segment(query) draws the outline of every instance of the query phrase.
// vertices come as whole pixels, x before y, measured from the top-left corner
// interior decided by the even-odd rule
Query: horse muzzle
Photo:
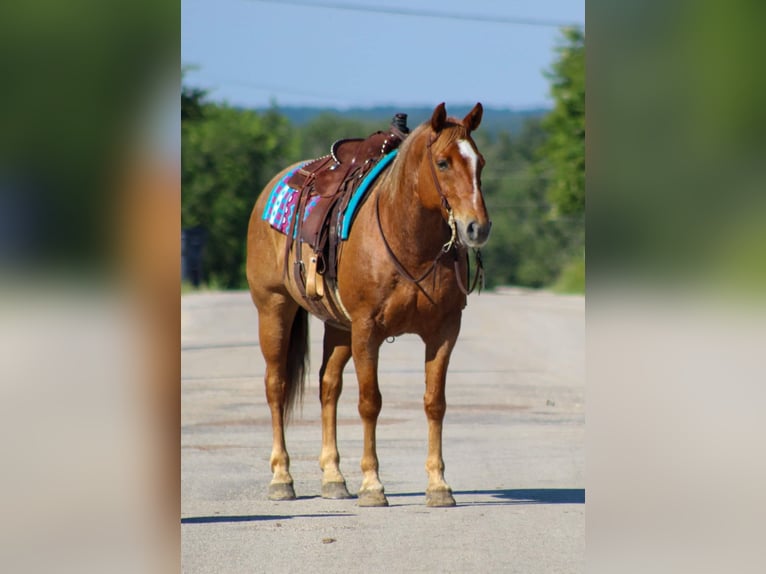
[[[456,220],[459,241],[468,247],[475,248],[480,248],[486,244],[491,230],[491,221],[488,220],[483,223],[481,223],[476,220],[470,220],[467,222]]]

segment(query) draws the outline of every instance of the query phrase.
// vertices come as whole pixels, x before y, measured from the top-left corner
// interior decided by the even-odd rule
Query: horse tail
[[[284,421],[289,421],[296,403],[302,407],[303,398],[306,378],[309,370],[308,319],[308,312],[299,306],[294,319],[291,330],[287,354],[287,371],[283,410]]]

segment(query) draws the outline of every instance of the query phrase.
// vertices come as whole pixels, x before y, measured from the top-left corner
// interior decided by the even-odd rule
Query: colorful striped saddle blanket
[[[269,198],[263,213],[262,219],[268,221],[273,228],[284,234],[288,234],[295,216],[299,201],[300,190],[295,189],[289,186],[287,182],[293,174],[306,164],[303,164],[291,170],[280,179],[271,191]],[[318,201],[319,197],[315,196],[310,199],[305,208],[303,217],[304,221]],[[297,231],[297,226],[294,227],[294,236]]]
[[[297,232],[298,225],[293,225],[300,198],[300,190],[289,186],[288,182],[295,173],[307,164],[301,164],[288,172],[279,180],[270,193],[269,197],[261,219],[268,221],[273,228],[287,235],[292,227],[294,238]],[[340,240],[347,240],[353,220],[360,205],[370,186],[378,176],[393,160],[398,150],[394,149],[378,161],[374,168],[366,175],[353,193],[344,212],[340,214]],[[314,195],[308,199],[301,219],[305,222],[320,199],[320,195]]]

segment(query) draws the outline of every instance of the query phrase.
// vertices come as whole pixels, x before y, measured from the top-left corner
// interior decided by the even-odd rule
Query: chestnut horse
[[[320,382],[322,445],[320,459],[323,498],[350,498],[340,467],[336,439],[336,408],[341,391],[344,366],[353,357],[359,388],[358,410],[363,424],[362,484],[358,494],[358,506],[384,506],[388,504],[378,472],[379,466],[376,450],[376,425],[382,403],[377,371],[380,345],[388,338],[407,333],[418,334],[425,344],[425,383],[424,408],[428,421],[428,439],[426,504],[430,506],[455,506],[451,489],[445,481],[442,453],[442,423],[446,408],[445,385],[449,359],[457,339],[468,292],[468,248],[478,249],[486,243],[491,225],[479,183],[484,160],[470,134],[481,122],[482,107],[479,103],[461,120],[448,117],[443,103],[436,107],[430,120],[413,130],[401,145],[392,163],[374,182],[356,216],[347,240],[343,242],[334,289],[337,305],[324,316],[325,326]],[[266,366],[265,387],[272,418],[273,444],[270,460],[273,477],[269,487],[270,500],[295,499],[284,432],[287,418],[296,400],[302,397],[308,354],[308,311],[315,312],[317,306],[308,304],[285,267],[286,249],[286,237],[261,218],[270,192],[293,165],[270,181],[255,204],[248,229],[247,278],[259,316],[259,339]]]

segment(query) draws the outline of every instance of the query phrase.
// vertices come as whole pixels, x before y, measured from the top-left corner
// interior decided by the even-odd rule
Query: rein
[[[442,190],[434,167],[431,146],[438,138],[438,133],[435,138],[430,139],[427,144],[428,160],[435,187],[441,199],[441,203],[448,215],[447,222],[451,231],[451,237],[441,248],[431,264],[421,276],[416,278],[406,270],[394,253],[385,236],[382,226],[379,207],[380,199],[380,191],[376,195],[376,221],[383,243],[394,266],[399,274],[412,283],[420,287],[420,283],[432,273],[444,255],[454,250],[454,267],[458,288],[466,295],[470,295],[476,288],[481,277],[480,292],[484,282],[484,274],[482,257],[479,249],[474,249],[476,260],[476,271],[470,288],[466,288],[462,280],[460,271],[457,245],[457,230],[453,212]],[[470,277],[470,259],[466,251],[466,259],[468,267],[468,274]]]

